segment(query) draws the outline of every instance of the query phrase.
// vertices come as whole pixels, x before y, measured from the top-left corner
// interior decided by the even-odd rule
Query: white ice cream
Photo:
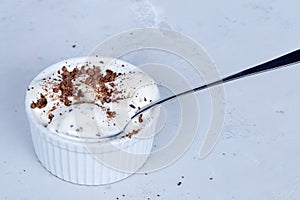
[[[47,105],[42,108],[31,108],[32,113],[37,122],[48,128],[52,132],[76,137],[91,138],[96,138],[113,134],[119,132],[134,113],[140,108],[159,98],[159,91],[152,78],[136,67],[128,63],[118,60],[114,60],[107,58],[96,58],[90,59],[82,58],[78,63],[78,59],[71,61],[58,63],[48,68],[39,74],[32,82],[28,88],[26,99],[27,106],[31,107],[32,102],[37,102],[42,93],[47,100]],[[98,98],[99,94],[94,88],[84,82],[88,75],[81,75],[71,82],[76,88],[75,95],[80,89],[84,97],[67,97],[72,102],[70,106],[66,106],[61,100],[61,90],[56,93],[52,90],[60,83],[61,76],[58,72],[65,65],[67,70],[71,71],[75,68],[80,69],[82,65],[87,69],[99,68],[104,75],[107,69],[123,74],[116,77],[114,81],[105,83],[106,87],[113,90],[120,91],[113,94],[114,101],[106,103]],[[151,117],[151,110],[143,113],[142,121],[134,120],[132,128],[136,130],[144,126]],[[114,117],[107,117],[107,111],[115,113]],[[49,115],[54,115],[51,121]]]

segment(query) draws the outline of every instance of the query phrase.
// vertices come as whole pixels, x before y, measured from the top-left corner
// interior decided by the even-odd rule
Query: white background
[[[221,1],[217,0],[205,1],[138,0],[86,1],[2,0],[0,4],[0,112],[0,199],[38,200],[43,199],[129,199],[195,199],[224,200],[235,199],[249,200],[300,199],[300,134],[298,126],[300,121],[300,68],[299,64],[288,68],[249,78],[226,85],[226,120],[221,138],[213,152],[204,161],[197,158],[203,135],[199,135],[188,151],[174,164],[155,173],[134,175],[118,183],[106,186],[79,186],[62,181],[46,171],[38,161],[35,155],[24,110],[24,97],[27,85],[34,76],[49,65],[68,58],[87,55],[96,45],[110,36],[129,29],[143,27],[151,27],[170,28],[187,35],[203,45],[215,62],[220,74],[226,75],[267,60],[296,49],[300,47],[300,3],[296,0],[269,0]],[[176,186],[180,180],[182,185]],[[76,43],[76,48],[71,47]]]

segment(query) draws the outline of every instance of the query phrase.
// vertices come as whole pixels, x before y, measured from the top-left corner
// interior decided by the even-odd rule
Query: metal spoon
[[[185,91],[175,95],[162,99],[153,102],[147,105],[136,112],[130,119],[121,131],[112,135],[105,136],[104,138],[112,138],[117,136],[123,133],[126,128],[134,118],[135,118],[144,112],[158,105],[181,96],[191,93],[206,89],[214,86],[243,78],[249,76],[269,71],[276,69],[285,67],[300,62],[300,49],[297,50],[289,53],[274,59],[250,68],[228,76],[220,80],[204,85],[195,88],[190,90]]]

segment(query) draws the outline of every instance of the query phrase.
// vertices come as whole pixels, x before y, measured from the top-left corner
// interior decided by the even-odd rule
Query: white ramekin
[[[104,141],[94,140],[84,141],[79,139],[75,139],[71,137],[63,137],[50,131],[45,127],[39,123],[37,119],[33,115],[30,106],[31,101],[26,94],[25,104],[25,108],[30,126],[32,139],[36,155],[43,166],[54,175],[66,181],[77,184],[88,185],[100,185],[113,183],[124,179],[133,174],[141,168],[147,160],[151,152],[153,141],[153,137],[158,116],[158,109],[154,114],[153,120],[136,135],[130,138],[127,137]],[[86,58],[75,58],[58,63],[45,70],[51,70],[59,68],[66,62],[71,63],[73,62],[80,63],[87,59]],[[143,131],[149,137],[139,137],[139,133],[143,135]],[[40,78],[41,73],[34,80]]]

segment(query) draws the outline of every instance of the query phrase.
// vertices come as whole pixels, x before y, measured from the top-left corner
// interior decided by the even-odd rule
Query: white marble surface
[[[300,65],[254,77],[226,85],[226,120],[221,138],[213,152],[204,160],[196,159],[202,139],[200,133],[191,147],[178,161],[169,167],[147,175],[135,175],[123,181],[107,186],[88,187],[75,185],[62,181],[48,173],[38,162],[33,149],[23,103],[26,86],[37,73],[49,65],[64,59],[88,54],[95,45],[112,35],[129,29],[149,26],[167,28],[171,28],[189,36],[204,46],[215,62],[220,73],[224,75],[264,61],[300,47],[300,27],[299,0],[284,0],[206,1],[172,1],[122,0],[85,1],[3,0],[0,7],[0,94],[0,122],[0,199],[36,200],[41,199],[63,199],[138,199],[208,199],[212,200],[229,199],[255,200],[259,199],[274,200],[285,199],[296,200],[300,198],[300,138],[298,124],[300,120],[300,93],[298,87],[300,83]],[[182,185],[177,187],[178,181],[182,181]],[[78,46],[72,48],[73,43]]]

